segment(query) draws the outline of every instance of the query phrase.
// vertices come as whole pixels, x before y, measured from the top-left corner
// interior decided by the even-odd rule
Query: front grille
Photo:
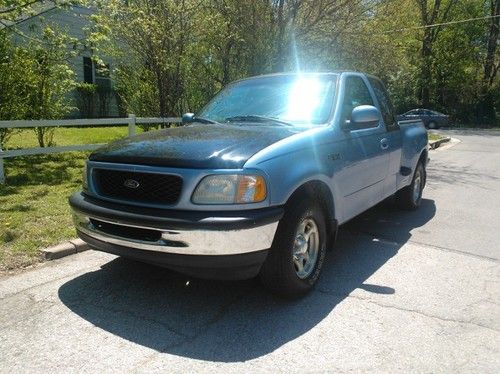
[[[109,198],[132,201],[141,203],[164,204],[173,204],[178,201],[182,188],[182,180],[179,176],[164,174],[135,172],[101,169],[93,169],[93,177],[97,191],[102,196]]]

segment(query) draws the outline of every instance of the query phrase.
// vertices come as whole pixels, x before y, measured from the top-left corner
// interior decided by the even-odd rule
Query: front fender
[[[335,208],[334,216],[338,220],[337,213],[341,211],[339,207],[340,197],[335,192],[340,190],[335,187],[335,181],[333,177],[340,164],[336,161],[332,161],[329,157],[337,146],[330,133],[326,134],[327,128],[322,131],[315,131],[302,137],[294,137],[286,139],[281,145],[275,144],[272,150],[265,155],[261,154],[250,160],[245,167],[254,167],[264,171],[269,178],[270,205],[284,205],[295,191],[303,185],[312,181],[318,181],[324,183],[329,189]],[[325,142],[325,138],[331,140]]]

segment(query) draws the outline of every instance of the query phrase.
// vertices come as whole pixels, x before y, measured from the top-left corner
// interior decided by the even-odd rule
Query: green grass
[[[74,192],[81,188],[81,174],[84,162],[88,155],[88,152],[71,152],[67,153],[10,158],[5,160],[6,184],[0,186],[0,272],[27,266],[42,260],[39,250],[76,236],[72,223],[67,198]],[[56,145],[67,145],[89,143],[104,143],[127,135],[127,127],[109,127],[107,128],[64,128],[56,129],[54,138]],[[15,134],[6,145],[6,149],[37,147],[36,138],[32,130],[27,129]]]
[[[438,134],[432,133],[428,133],[428,137],[429,141],[434,141],[439,140],[444,138],[445,136],[440,135]]]
[[[55,145],[60,146],[81,144],[102,143],[106,143],[112,140],[127,136],[128,132],[127,127],[100,127],[98,128],[56,128],[54,134],[54,141]],[[6,145],[6,149],[11,148],[21,148],[38,147],[37,139],[33,130],[31,129],[24,129],[15,133],[9,140]]]

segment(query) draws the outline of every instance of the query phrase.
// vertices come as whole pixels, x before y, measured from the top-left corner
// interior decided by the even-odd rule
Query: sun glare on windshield
[[[283,121],[295,125],[313,125],[324,124],[328,119],[334,99],[336,76],[286,75],[276,75],[253,78],[236,82],[223,89],[198,115],[201,117],[221,122],[229,121],[233,124],[243,120],[246,126],[253,121],[262,126],[265,122],[262,117]]]
[[[320,82],[317,78],[299,78],[292,86],[289,93],[287,111],[282,119],[288,120],[301,121],[307,123],[311,122],[315,113],[317,113],[318,109],[322,106],[325,94],[325,85]]]

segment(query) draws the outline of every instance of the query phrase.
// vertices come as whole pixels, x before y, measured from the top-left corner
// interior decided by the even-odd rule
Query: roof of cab
[[[332,76],[346,73],[350,73],[365,74],[365,73],[355,71],[343,70],[333,70],[335,71],[321,72],[285,72],[266,74],[248,77],[233,81],[233,83],[236,82],[254,79],[278,76],[288,76],[309,75]]]

